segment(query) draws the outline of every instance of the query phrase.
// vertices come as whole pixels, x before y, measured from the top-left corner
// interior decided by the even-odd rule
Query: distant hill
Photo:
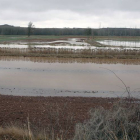
[[[2,25],[0,25],[0,28],[5,28],[14,27],[14,26],[6,24]]]
[[[32,35],[83,35],[102,36],[140,36],[140,29],[132,28],[97,28],[99,29],[95,28],[34,28],[32,32]],[[28,31],[28,28],[26,27],[14,26],[6,24],[2,25],[0,25],[0,35],[27,35]]]

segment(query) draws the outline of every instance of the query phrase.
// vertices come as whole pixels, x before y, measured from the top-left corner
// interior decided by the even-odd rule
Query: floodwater
[[[59,40],[47,42],[41,42],[43,41],[35,42],[36,41],[26,42],[27,41],[23,42],[12,42],[8,44],[0,44],[0,48],[54,48],[58,49],[61,48],[76,49],[85,49],[89,48],[90,45],[87,43],[82,39],[74,38],[69,38],[71,39],[63,40]]]
[[[131,96],[139,98],[140,96],[140,65],[134,64],[120,64],[122,63],[114,64],[110,64],[104,63],[100,64],[92,62],[86,63],[70,62],[72,63],[46,62],[36,62],[25,60],[27,61],[19,60],[8,60],[0,59],[0,94],[12,95],[29,96],[71,96],[94,97],[125,97],[128,95],[125,91],[125,87],[122,83],[110,70],[111,70],[120,77],[129,89],[131,92],[132,90]]]
[[[64,45],[61,44],[57,45],[48,45],[42,44],[38,45],[32,44],[0,44],[0,48],[16,48],[23,49],[38,48],[47,48],[62,49],[60,48],[66,49],[81,50],[91,49],[92,50],[121,50],[119,51],[124,50],[140,50],[140,47],[133,47],[135,48],[131,47],[120,47],[122,46],[118,47],[100,47],[92,46],[86,45],[88,46],[82,45],[81,46],[75,45],[70,45],[64,44],[66,45],[62,44]],[[108,45],[107,43],[106,45]]]
[[[85,49],[100,50],[120,50],[120,51],[125,49],[126,50],[140,50],[140,42],[136,41],[120,41],[108,40],[96,41],[98,42],[105,45],[107,45],[110,47],[100,47],[92,46],[84,41],[84,39],[76,38],[70,38],[66,40],[59,40],[47,42],[37,41],[39,42],[33,41],[29,42],[31,41],[25,42],[27,41],[19,42],[11,42],[8,44],[0,44],[0,48],[17,48],[21,49],[32,48],[47,48],[62,49],[60,48],[68,49],[81,50]],[[114,47],[115,46],[117,47]]]
[[[46,43],[51,44],[57,43],[64,44],[62,43],[69,45],[67,44],[79,46],[80,45],[84,46],[88,46],[90,45],[83,40],[83,39],[74,38],[70,38],[67,40],[60,40],[48,42]]]
[[[58,49],[62,48],[71,49],[87,49],[91,48],[91,47],[87,46],[82,45],[84,46],[72,46],[68,45],[68,47],[65,43],[65,46],[60,44],[58,45],[60,46],[56,45],[57,46],[53,45],[55,46],[51,45],[45,45],[39,44],[41,45],[27,44],[26,45],[20,44],[0,44],[0,48],[21,48],[19,49],[28,48],[53,48]],[[94,49],[97,47],[92,47],[93,50]]]
[[[140,48],[140,41],[127,41],[129,40],[124,41],[112,40],[103,40],[101,41],[96,41],[98,42],[105,45],[116,46],[128,47],[132,48],[130,47],[135,48]]]

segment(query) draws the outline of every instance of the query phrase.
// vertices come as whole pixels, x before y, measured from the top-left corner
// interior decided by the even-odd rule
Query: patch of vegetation
[[[75,38],[76,37],[77,38],[86,37],[84,36],[72,36],[68,35],[62,36],[48,35],[33,35],[29,37],[26,35],[0,35],[0,43],[9,42],[9,43],[13,41],[17,41],[32,40],[51,40],[49,39],[53,40],[60,39]]]
[[[138,50],[123,50],[113,49],[115,50],[107,49],[94,49],[96,50],[88,49],[83,49],[79,50],[71,49],[59,48],[61,49],[49,48],[29,48],[25,49],[13,48],[0,48],[0,56],[16,56],[33,57],[53,57],[70,58],[108,58],[125,59],[140,59],[140,51]]]
[[[106,40],[110,40],[121,41],[140,41],[140,36],[95,36],[91,38],[96,41]]]
[[[124,100],[120,100],[119,102],[115,104],[108,110],[107,110],[103,108],[96,108],[91,110],[90,113],[90,119],[84,123],[82,124],[77,124],[76,126],[75,135],[73,140],[139,140],[140,138],[140,104],[138,104],[127,102],[124,103]]]

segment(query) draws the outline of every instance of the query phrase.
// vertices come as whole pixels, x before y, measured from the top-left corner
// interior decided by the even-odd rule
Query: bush
[[[116,104],[111,108],[112,109],[106,110],[104,108],[92,109],[90,112],[90,114],[91,118],[86,122],[82,124],[77,124],[76,127],[75,133],[74,140],[139,140],[140,138],[140,105],[138,104],[128,102],[122,103],[124,102],[120,101]]]

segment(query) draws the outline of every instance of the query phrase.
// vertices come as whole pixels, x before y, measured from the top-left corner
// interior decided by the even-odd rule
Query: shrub
[[[140,105],[138,104],[127,102],[123,103],[122,100],[120,102],[112,106],[114,107],[110,108],[112,109],[106,110],[103,108],[92,109],[90,112],[90,114],[91,118],[86,122],[82,124],[77,124],[76,127],[75,133],[74,140],[139,140],[140,138]]]

